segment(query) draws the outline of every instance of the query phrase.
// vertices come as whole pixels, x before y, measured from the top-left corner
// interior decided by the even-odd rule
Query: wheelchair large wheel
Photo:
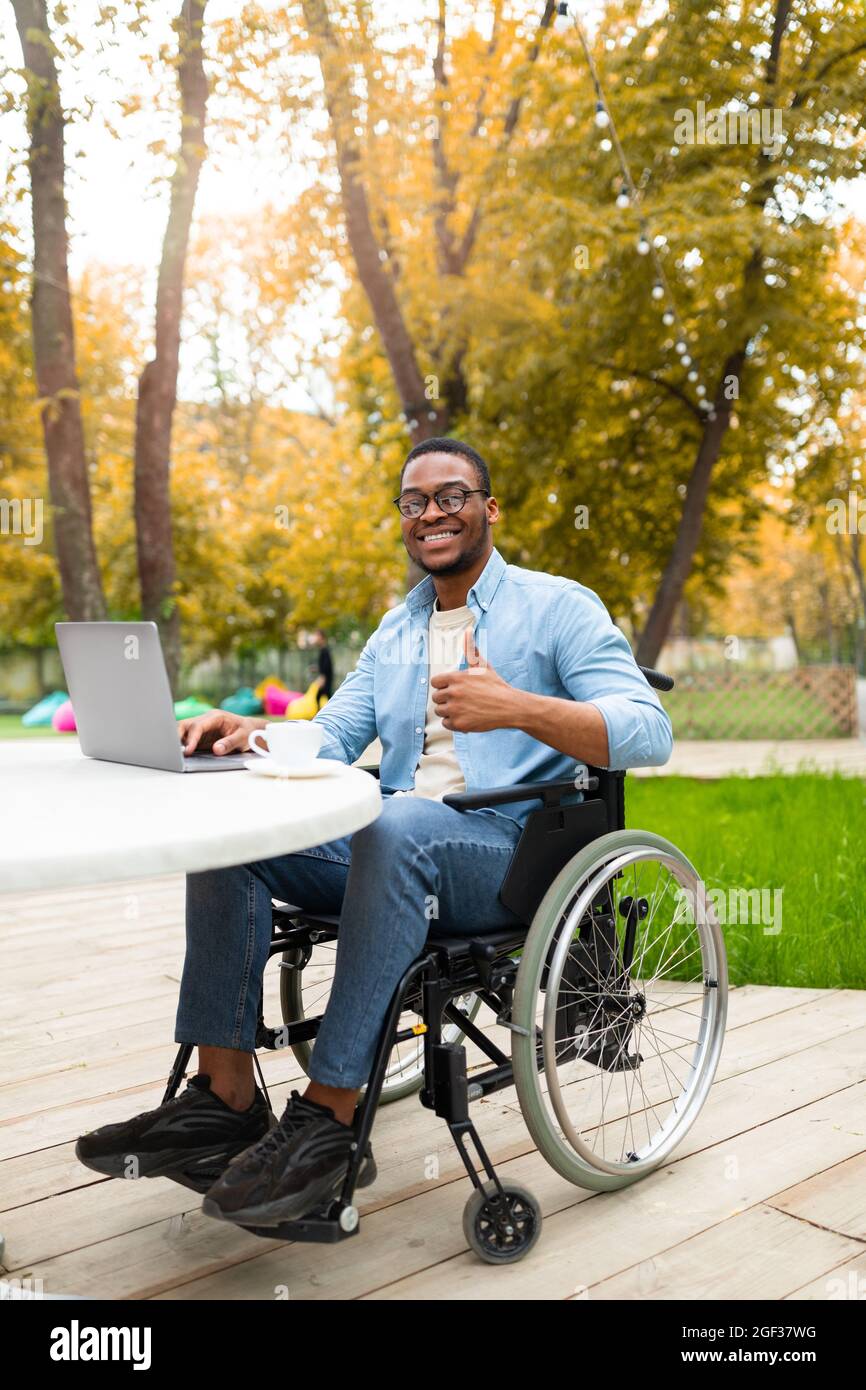
[[[282,1018],[285,1024],[322,1015],[329,998],[335,963],[337,942],[333,940],[316,944],[306,966],[299,966],[296,951],[290,949],[283,953],[280,974],[280,994]],[[394,1044],[382,1086],[380,1103],[394,1102],[418,1091],[423,1083],[423,1038],[419,1036],[410,1041]],[[455,998],[454,1005],[471,1020],[478,1012],[481,1001],[475,994]],[[313,1043],[304,1041],[294,1045],[292,1049],[304,1072],[308,1074]],[[457,1025],[446,1022],[442,1029],[442,1042],[460,1043],[464,1035]],[[397,1027],[401,1031],[421,1023],[420,1015],[409,1008],[402,1013]]]
[[[615,1189],[641,1178],[663,1163],[697,1118],[715,1074],[723,1041],[727,1001],[726,955],[722,935],[696,870],[673,844],[648,832],[624,830],[604,835],[575,856],[559,873],[540,904],[527,937],[514,992],[512,1048],[515,1082],[524,1119],[540,1151],[557,1172],[576,1184],[595,1190]]]

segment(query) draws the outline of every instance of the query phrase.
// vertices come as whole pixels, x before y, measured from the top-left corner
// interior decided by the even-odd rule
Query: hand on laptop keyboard
[[[178,730],[185,757],[194,754],[213,754],[217,756],[247,751],[249,735],[255,730],[264,728],[266,720],[242,716],[226,711],[216,709],[197,717],[179,721]]]

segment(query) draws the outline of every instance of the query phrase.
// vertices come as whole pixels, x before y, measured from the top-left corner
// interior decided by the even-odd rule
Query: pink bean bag
[[[264,710],[267,715],[281,717],[285,716],[287,706],[294,700],[300,697],[302,692],[283,689],[274,685],[268,685],[264,692]]]
[[[67,700],[57,708],[52,717],[51,723],[53,728],[59,732],[75,732],[77,727],[71,701]]]

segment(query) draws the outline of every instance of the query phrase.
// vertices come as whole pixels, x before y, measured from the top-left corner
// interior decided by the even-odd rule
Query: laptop
[[[222,771],[243,769],[249,754],[216,755],[208,752],[183,755],[157,625],[152,622],[58,622],[55,630],[83,754],[92,758],[176,772]]]

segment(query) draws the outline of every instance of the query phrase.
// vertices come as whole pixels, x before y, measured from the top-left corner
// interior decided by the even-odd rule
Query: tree
[[[64,142],[65,120],[45,0],[12,0],[25,66],[31,200],[34,251],[32,305],[32,328],[36,376],[52,506],[54,539],[66,612],[71,620],[99,620],[105,617],[105,605],[92,531],[91,505],[85,455],[68,274]]]
[[[179,42],[178,77],[180,96],[180,144],[171,186],[169,212],[157,283],[154,355],[140,376],[135,435],[135,521],[142,618],[159,622],[169,680],[176,685],[180,661],[180,620],[175,595],[176,573],[172,535],[170,486],[172,423],[176,402],[185,266],[198,181],[205,154],[205,122],[208,89],[203,60],[202,34],[206,0],[183,0],[175,26]]]

